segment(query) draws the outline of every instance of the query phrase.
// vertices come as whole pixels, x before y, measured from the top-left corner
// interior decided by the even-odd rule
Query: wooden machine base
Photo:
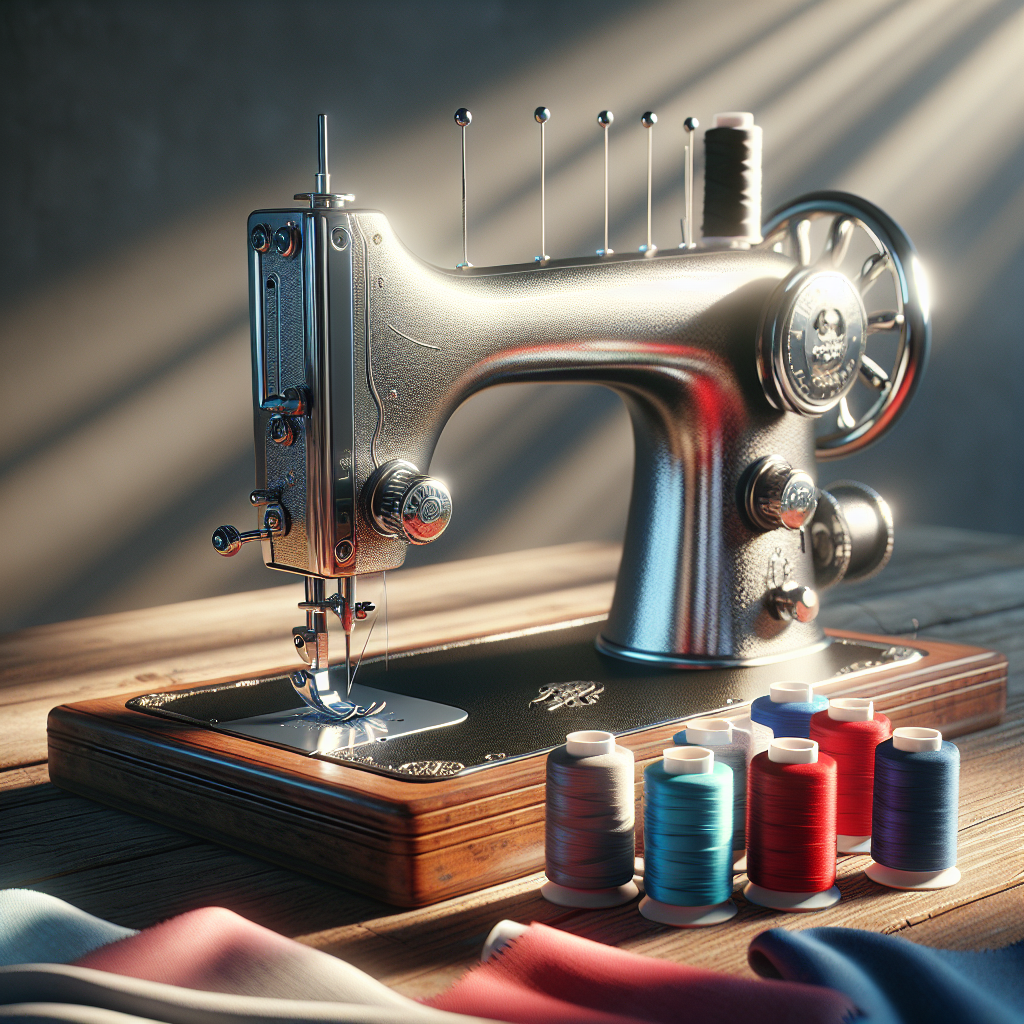
[[[413,781],[381,774],[357,765],[322,759],[193,724],[128,709],[124,695],[59,706],[49,714],[49,778],[59,787],[402,907],[422,906],[534,872],[543,866],[545,753],[541,752],[452,777]],[[917,638],[911,645],[924,654],[919,660],[831,677],[815,687],[820,695],[869,697],[897,725],[927,725],[951,737],[998,723],[1005,707],[1007,660],[1002,655],[979,648]],[[621,735],[620,742],[635,753],[638,802],[643,768],[669,745],[690,709],[674,721]],[[892,639],[831,631],[832,637],[886,644]],[[749,695],[727,715],[745,716]],[[571,715],[564,717],[569,728],[600,726],[573,724]],[[775,667],[776,678],[787,678],[784,665]]]

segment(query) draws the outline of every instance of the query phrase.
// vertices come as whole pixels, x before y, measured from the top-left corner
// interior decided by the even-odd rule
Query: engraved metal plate
[[[683,670],[626,662],[600,654],[594,644],[603,616],[392,656],[386,668],[382,658],[363,661],[352,697],[361,702],[387,700],[383,715],[339,726],[301,705],[286,676],[148,695],[127,702],[130,708],[187,721],[316,757],[423,784],[543,753],[564,742],[567,732],[597,728],[621,735],[702,715],[735,710],[767,692],[770,684],[781,679],[817,683],[840,676],[867,674],[919,659],[923,653],[911,647],[841,640],[781,663],[737,668]]]

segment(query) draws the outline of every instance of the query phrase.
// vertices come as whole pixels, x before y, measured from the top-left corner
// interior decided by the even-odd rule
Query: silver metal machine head
[[[429,475],[432,453],[449,416],[471,395],[489,386],[514,382],[584,382],[604,385],[618,392],[632,416],[636,468],[615,597],[598,641],[600,651],[622,659],[683,667],[754,665],[793,657],[827,642],[817,622],[816,553],[828,583],[836,581],[843,563],[842,514],[817,519],[816,458],[855,452],[890,428],[917,384],[927,354],[929,325],[920,265],[904,232],[871,203],[843,193],[816,193],[791,202],[760,224],[760,167],[743,177],[761,138],[749,115],[729,114],[706,132],[705,233],[714,243],[657,251],[649,235],[642,253],[604,249],[596,257],[549,258],[519,266],[477,267],[439,268],[422,262],[402,245],[382,212],[351,208],[352,195],[330,193],[325,116],[321,116],[319,167],[307,207],[256,211],[248,221],[257,529],[245,534],[224,526],[213,537],[218,552],[230,556],[246,541],[259,539],[267,566],[307,577],[306,626],[294,630],[296,646],[314,673],[326,668],[326,612],[336,612],[347,630],[370,609],[355,599],[355,577],[401,567],[409,544],[428,544],[443,532],[454,510],[447,486]],[[865,354],[871,336],[884,333],[896,355],[890,372]],[[295,687],[313,707],[349,714],[322,697],[304,673],[297,673]],[[847,526],[847,540],[863,536],[887,559],[888,547],[868,528]],[[462,108],[455,117],[464,134],[471,115]],[[324,596],[329,579],[340,580],[338,596]],[[542,135],[551,112],[537,108]],[[686,125],[691,154],[697,121]],[[649,146],[655,117],[643,120]],[[714,170],[735,165],[733,179]],[[857,498],[860,519],[871,504]]]

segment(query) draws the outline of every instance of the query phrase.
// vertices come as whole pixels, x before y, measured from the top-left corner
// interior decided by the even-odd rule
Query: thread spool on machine
[[[656,733],[658,750],[684,720],[737,710],[783,678],[809,683],[882,677],[926,656],[926,651],[876,638],[830,637],[815,622],[820,589],[880,570],[892,551],[892,517],[881,498],[862,485],[818,489],[813,461],[860,451],[895,423],[916,388],[927,355],[930,328],[923,271],[907,235],[873,204],[843,193],[815,193],[793,201],[760,222],[760,132],[749,115],[719,115],[707,132],[703,242],[692,240],[694,217],[687,200],[685,249],[657,249],[651,224],[643,251],[613,250],[606,233],[601,255],[558,259],[546,253],[546,140],[551,111],[535,110],[541,138],[541,252],[536,261],[505,267],[473,267],[469,260],[465,146],[473,119],[467,107],[455,113],[463,152],[462,260],[450,270],[425,265],[404,248],[381,213],[349,208],[353,196],[330,191],[326,116],[320,120],[319,169],[305,209],[260,210],[249,218],[257,530],[217,529],[213,546],[227,556],[258,540],[267,566],[305,577],[304,624],[292,632],[304,669],[143,694],[102,709],[58,708],[51,716],[50,776],[57,784],[163,820],[170,805],[180,808],[176,825],[404,905],[421,905],[537,868],[536,839],[498,844],[485,877],[478,861],[425,849],[391,856],[396,822],[413,821],[431,802],[411,790],[434,786],[434,804],[462,808],[473,790],[480,835],[493,836],[517,788],[537,785],[546,755],[570,731],[605,731],[639,746]],[[357,599],[357,578],[398,568],[409,545],[430,543],[444,532],[454,509],[448,486],[427,474],[436,441],[453,410],[483,387],[520,381],[603,383],[624,396],[637,439],[633,494],[616,590],[609,614],[478,637],[351,665],[352,638],[361,621],[371,629],[384,605]],[[345,636],[345,663],[330,665],[327,620],[335,615]],[[877,334],[891,341],[888,370],[865,351]],[[129,783],[124,748],[134,749],[131,779],[145,773],[146,785]],[[379,834],[360,840],[370,806]],[[653,154],[654,111],[641,122]],[[697,121],[690,118],[684,128],[692,157]],[[95,770],[99,749],[112,768]],[[606,139],[613,117],[598,118]]]

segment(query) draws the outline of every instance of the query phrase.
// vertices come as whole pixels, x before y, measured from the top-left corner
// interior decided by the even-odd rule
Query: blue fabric
[[[759,975],[831,987],[848,995],[864,1013],[864,1022],[880,1024],[1024,1024],[1024,942],[991,951],[950,951],[921,946],[901,938],[848,928],[818,928],[799,931],[772,929],[754,938],[747,955],[751,966]]]
[[[55,897],[31,890],[10,889],[0,891],[0,967],[32,963],[71,963],[99,947],[138,933],[133,930],[116,925],[88,914]]]

